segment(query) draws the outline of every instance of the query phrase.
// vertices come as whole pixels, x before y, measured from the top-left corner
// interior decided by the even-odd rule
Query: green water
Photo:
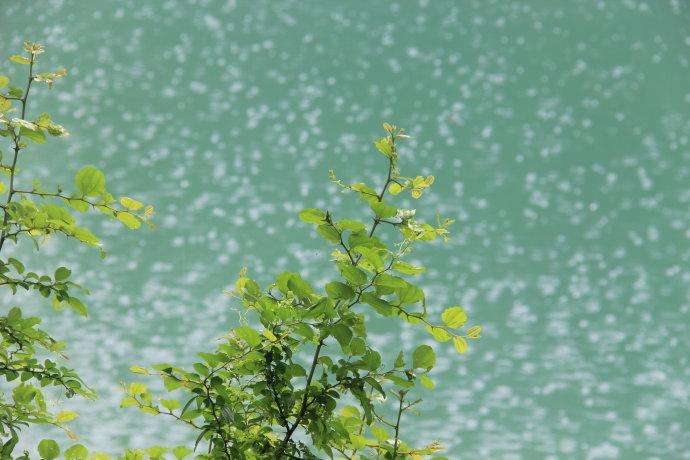
[[[420,441],[439,439],[448,446],[449,458],[690,458],[690,288],[690,142],[690,4],[684,1],[401,1],[397,2],[106,0],[2,1],[0,11],[0,53],[8,56],[27,38],[47,44],[46,64],[67,66],[71,76],[35,99],[73,132],[68,141],[43,145],[25,167],[49,183],[67,182],[78,165],[91,162],[108,172],[110,188],[157,205],[157,230],[127,233],[118,224],[93,221],[110,254],[103,264],[95,253],[51,242],[45,267],[65,262],[94,290],[89,320],[51,313],[47,328],[69,340],[71,363],[102,395],[95,404],[74,403],[82,414],[75,427],[85,443],[114,451],[126,445],[169,444],[191,438],[185,429],[172,430],[166,420],[118,409],[118,380],[129,378],[127,366],[165,361],[188,362],[237,321],[236,306],[221,294],[244,264],[262,282],[285,268],[298,269],[316,283],[326,280],[325,246],[295,220],[296,211],[307,206],[330,206],[353,211],[355,205],[328,185],[326,170],[334,168],[347,179],[380,179],[381,157],[369,146],[384,119],[408,128],[415,137],[401,163],[410,173],[434,173],[438,179],[421,215],[432,218],[434,208],[457,220],[451,244],[434,247],[418,261],[434,268],[422,278],[434,311],[459,302],[484,326],[484,338],[468,355],[459,359],[449,347],[439,347],[438,387],[402,434]],[[391,354],[425,333],[376,321],[372,327],[375,342]],[[34,444],[43,433],[31,432],[26,443]]]

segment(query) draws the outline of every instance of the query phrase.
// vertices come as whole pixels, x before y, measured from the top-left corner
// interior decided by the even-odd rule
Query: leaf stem
[[[4,213],[2,225],[2,231],[0,234],[0,252],[2,249],[7,237],[7,227],[9,216],[8,207],[12,200],[15,193],[14,184],[16,173],[16,167],[20,149],[20,144],[21,136],[21,132],[15,133],[13,128],[12,133],[14,145],[13,148],[13,160],[10,168],[10,177],[8,195],[3,211]],[[28,81],[24,93],[20,99],[19,98],[22,107],[21,112],[21,118],[24,119],[26,115],[28,97],[33,80],[33,68],[35,60],[35,54],[30,52],[30,58],[28,74]]]
[[[321,338],[315,350],[310,370],[307,378],[301,405],[300,410],[292,426],[288,429],[282,442],[278,450],[277,455],[278,459],[282,455],[287,445],[306,412],[308,406],[307,402],[309,393],[309,387],[314,375],[320,353],[324,344],[325,338]]]
[[[401,391],[399,394],[399,405],[397,413],[397,417],[395,425],[395,435],[393,451],[392,458],[395,460],[397,455],[399,442],[400,423],[402,414],[404,409],[403,410],[403,405],[406,392]]]

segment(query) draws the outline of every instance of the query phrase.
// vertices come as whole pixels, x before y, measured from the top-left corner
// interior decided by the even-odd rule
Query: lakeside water
[[[406,429],[420,440],[441,439],[452,458],[690,458],[690,320],[690,142],[690,5],[683,1],[454,1],[376,2],[155,0],[101,1],[58,0],[43,2],[5,2],[0,13],[0,55],[9,55],[27,38],[47,44],[46,66],[65,66],[71,75],[35,99],[73,132],[68,141],[46,143],[25,166],[49,183],[69,183],[76,167],[91,162],[108,172],[111,190],[153,202],[158,211],[156,231],[126,232],[118,224],[93,221],[110,255],[103,263],[96,254],[67,244],[50,244],[45,268],[66,262],[93,291],[89,320],[51,313],[47,328],[70,342],[71,363],[102,395],[96,404],[74,403],[82,415],[74,425],[84,443],[115,451],[127,445],[169,444],[191,438],[186,430],[169,431],[168,421],[118,408],[120,379],[130,379],[129,365],[167,361],[186,363],[238,320],[235,306],[221,294],[244,264],[263,282],[283,269],[299,270],[315,282],[325,281],[324,245],[295,220],[299,208],[317,205],[354,210],[348,198],[335,194],[326,177],[329,167],[348,179],[380,179],[382,161],[369,145],[384,119],[408,128],[415,138],[403,154],[402,168],[438,176],[422,214],[431,219],[435,208],[457,220],[451,244],[432,248],[420,261],[432,268],[423,279],[433,311],[458,302],[485,328],[481,343],[459,360],[450,347],[439,347],[438,387]],[[371,327],[378,343],[391,354],[425,333],[406,328],[401,335],[383,321]],[[27,441],[33,445],[44,433],[32,432]]]

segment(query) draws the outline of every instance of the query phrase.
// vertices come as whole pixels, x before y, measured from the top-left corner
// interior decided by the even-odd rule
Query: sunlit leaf
[[[461,327],[468,319],[467,315],[463,308],[458,306],[453,306],[455,307],[450,307],[445,310],[444,311],[441,316],[442,320],[448,327],[455,328]]]

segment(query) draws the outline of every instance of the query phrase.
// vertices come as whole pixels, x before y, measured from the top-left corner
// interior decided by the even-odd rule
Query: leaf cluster
[[[21,291],[32,293],[45,300],[56,310],[68,309],[86,317],[89,310],[80,297],[89,291],[73,281],[71,269],[59,266],[49,274],[28,270],[18,256],[5,256],[6,252],[13,250],[9,243],[17,244],[22,240],[30,240],[37,251],[52,236],[62,236],[81,244],[102,250],[99,238],[88,228],[80,224],[79,214],[94,210],[119,221],[129,228],[137,228],[152,217],[153,208],[126,196],[116,200],[107,189],[105,175],[93,166],[85,166],[76,173],[72,192],[66,191],[58,184],[47,190],[36,180],[22,174],[20,166],[28,160],[32,145],[45,143],[49,137],[64,138],[70,134],[45,111],[34,118],[29,115],[29,97],[34,83],[42,83],[51,88],[56,80],[66,75],[65,69],[39,73],[34,71],[39,57],[44,51],[43,45],[25,42],[24,53],[10,56],[9,60],[25,69],[27,77],[21,86],[15,86],[9,77],[0,75],[0,135],[10,147],[7,151],[0,149],[0,171],[4,176],[0,181],[0,285],[14,295]],[[6,383],[6,392],[0,394],[0,459],[14,458],[21,430],[34,424],[55,425],[73,439],[77,437],[67,424],[78,416],[70,410],[53,412],[46,401],[61,394],[69,398],[76,396],[94,399],[96,395],[72,368],[66,366],[65,343],[57,340],[40,328],[41,318],[37,316],[26,316],[21,306],[12,305],[0,317],[0,376]],[[37,446],[39,457],[47,459],[57,458],[61,450],[54,440],[44,440]],[[86,458],[78,446],[65,451],[65,458]],[[26,452],[17,458],[30,458],[30,453]]]
[[[212,351],[198,353],[199,360],[187,369],[167,362],[150,367],[132,366],[133,373],[159,379],[164,392],[151,390],[144,382],[123,383],[122,407],[132,407],[152,416],[166,417],[196,432],[195,445],[127,450],[117,458],[129,460],[174,458],[225,459],[315,459],[319,458],[382,459],[421,458],[436,455],[443,447],[437,442],[422,446],[404,439],[403,420],[421,401],[419,394],[436,386],[430,374],[436,363],[436,349],[428,343],[450,342],[461,355],[481,333],[479,325],[465,328],[469,317],[461,306],[448,306],[437,319],[428,312],[426,294],[415,279],[426,269],[411,262],[411,254],[422,243],[448,239],[451,220],[438,217],[434,223],[418,220],[415,210],[396,206],[394,197],[407,190],[413,199],[420,199],[434,182],[434,176],[400,174],[398,147],[408,137],[403,129],[384,123],[385,135],[373,143],[386,160],[386,180],[377,187],[360,182],[346,183],[330,171],[331,181],[344,192],[354,194],[368,210],[363,217],[339,217],[334,210],[309,208],[298,214],[331,248],[332,276],[324,286],[316,286],[296,272],[282,272],[263,288],[243,269],[229,295],[243,306],[241,324],[223,337]],[[99,238],[81,223],[80,214],[94,211],[134,229],[150,223],[154,208],[126,195],[116,198],[108,189],[105,174],[93,165],[82,167],[68,190],[57,184],[47,187],[21,174],[20,165],[34,144],[44,144],[50,137],[65,138],[69,133],[46,112],[31,118],[27,106],[33,83],[52,85],[67,73],[64,69],[37,73],[34,68],[44,49],[40,44],[25,43],[24,53],[10,56],[10,61],[25,68],[28,76],[22,87],[13,85],[8,77],[0,76],[0,134],[9,144],[8,152],[0,151],[0,171],[6,176],[0,183],[0,284],[14,294],[22,290],[48,300],[55,310],[69,309],[84,317],[89,312],[80,297],[89,291],[73,281],[71,269],[59,266],[48,275],[29,270],[17,256],[5,255],[11,244],[29,239],[37,250],[50,238],[58,235],[104,252]],[[65,345],[40,328],[41,317],[26,316],[20,306],[12,306],[0,320],[0,377],[7,382],[9,390],[0,396],[0,459],[30,458],[30,452],[14,453],[22,429],[33,424],[51,424],[65,431],[72,440],[77,438],[68,425],[78,414],[65,410],[54,413],[46,402],[48,394],[92,398],[96,396],[76,372],[65,365]],[[429,334],[427,341],[388,357],[368,339],[368,321],[373,316],[421,328]],[[63,452],[56,440],[44,439],[34,449],[42,459],[107,460],[109,455],[76,443]]]
[[[413,198],[419,198],[434,179],[405,179],[398,170],[398,142],[407,138],[403,130],[385,123],[386,136],[376,141],[374,146],[387,158],[387,179],[378,189],[363,183],[346,184],[330,172],[331,180],[346,192],[353,192],[371,210],[369,219],[338,218],[332,210],[308,208],[298,216],[332,247],[333,279],[320,289],[294,272],[279,273],[273,282],[263,288],[243,269],[229,294],[244,304],[243,323],[229,333],[212,353],[199,353],[201,360],[187,370],[167,363],[150,368],[132,367],[134,373],[160,377],[166,391],[176,396],[156,396],[145,384],[135,383],[125,386],[124,407],[133,406],[146,413],[167,416],[198,431],[195,448],[206,441],[208,458],[256,459],[267,458],[420,458],[441,451],[439,443],[416,447],[401,440],[401,417],[421,401],[411,396],[417,388],[432,389],[435,385],[429,374],[436,362],[435,348],[425,343],[394,357],[385,356],[368,341],[367,318],[377,315],[424,328],[436,342],[452,341],[458,353],[466,353],[468,341],[480,337],[479,325],[461,332],[469,317],[459,305],[444,310],[438,323],[428,314],[426,294],[414,279],[426,269],[408,261],[417,244],[447,238],[450,219],[431,224],[416,219],[414,210],[400,209],[390,200],[392,186],[398,184],[397,192],[410,187]],[[379,237],[384,225],[388,230],[387,238]]]

